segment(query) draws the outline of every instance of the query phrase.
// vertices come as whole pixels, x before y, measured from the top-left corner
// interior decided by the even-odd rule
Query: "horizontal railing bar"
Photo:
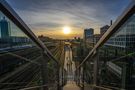
[[[88,85],[88,87],[100,89],[105,90],[111,90],[116,89],[119,90],[120,88],[111,87],[107,86],[99,86],[91,84],[84,84],[84,87],[87,87]],[[83,84],[82,83],[82,85],[83,85]],[[112,89],[112,88],[113,88],[114,89]]]
[[[4,88],[0,90],[28,90],[39,89],[40,89],[44,87],[51,86],[53,86],[57,83],[53,84],[41,85],[34,86],[26,87],[19,86],[11,88]],[[19,89],[19,88],[20,88],[21,89]]]
[[[93,85],[90,86],[93,88],[95,88],[105,90],[112,90],[112,89],[99,86]]]
[[[114,89],[117,90],[121,90],[121,88],[109,86],[103,85],[100,86],[103,87]]]
[[[43,85],[41,86],[37,86],[31,87],[20,89],[21,90],[29,90],[41,88],[48,86],[49,85]]]
[[[53,86],[54,84],[46,84],[48,85],[44,85],[38,86],[28,87],[20,89],[18,90],[30,90],[37,89],[49,86]],[[54,83],[56,84],[58,83]]]

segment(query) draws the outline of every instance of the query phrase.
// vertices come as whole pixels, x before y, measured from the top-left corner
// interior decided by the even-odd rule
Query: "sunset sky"
[[[99,28],[104,25],[109,24],[111,24],[110,23],[111,18],[114,22],[116,19],[128,5],[129,4],[131,0],[7,0],[7,1],[15,10],[19,15],[31,29],[36,35],[43,35],[55,38],[72,38],[76,36],[82,37],[84,28],[94,28],[95,31],[93,32],[98,33],[99,33]],[[67,35],[62,32],[64,26],[67,26],[71,28],[71,33]]]

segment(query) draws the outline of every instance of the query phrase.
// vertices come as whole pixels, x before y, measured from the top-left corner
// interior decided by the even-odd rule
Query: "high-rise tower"
[[[91,37],[91,35],[92,37],[94,33],[94,29],[92,28],[88,28],[90,29],[85,29],[84,32],[84,37],[85,41],[86,39]]]
[[[5,17],[3,17],[3,18],[0,22],[0,26],[1,34],[1,38],[8,38],[10,35],[10,23],[7,21]]]

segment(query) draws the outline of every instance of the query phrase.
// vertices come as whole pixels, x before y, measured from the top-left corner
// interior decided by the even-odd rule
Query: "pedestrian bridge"
[[[87,44],[83,42],[79,42],[67,40],[66,41],[62,40],[56,40],[46,39],[50,41],[43,42],[35,35],[27,25],[12,8],[5,0],[0,0],[0,17],[3,17],[0,22],[1,37],[0,40],[0,90],[135,90],[135,1],[133,0],[125,10],[110,27],[107,31],[94,46],[93,48],[89,49],[86,48]],[[9,36],[8,30],[10,25],[13,25],[13,35]],[[84,54],[89,50],[88,55]],[[80,51],[78,54],[73,52],[77,51],[76,52]]]

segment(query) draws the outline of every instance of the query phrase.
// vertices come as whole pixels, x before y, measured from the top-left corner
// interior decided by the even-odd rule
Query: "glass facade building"
[[[108,39],[107,37],[107,41],[106,41],[94,51],[88,61],[87,61],[82,65],[84,66],[79,68],[79,69],[83,69],[84,71],[80,73],[84,73],[83,75],[84,83],[95,84],[101,87],[111,88],[113,90],[119,90],[123,89],[130,90],[134,90],[135,88],[135,14],[134,14],[131,16],[122,24],[121,25]],[[102,41],[102,38],[101,39]]]
[[[120,28],[116,33],[117,34],[115,34],[104,44],[107,46],[111,46],[109,47],[113,46],[112,47],[120,48],[128,50],[130,50],[132,47],[132,51],[135,46],[135,15],[134,15],[121,27]]]
[[[84,90],[89,87],[89,88],[92,87],[97,89],[95,90],[134,90],[135,88],[135,13],[134,9],[135,7],[130,8],[128,7],[122,15],[118,17],[118,18],[110,27],[107,31],[101,38],[90,52],[88,55],[80,65],[76,71],[77,75],[78,75],[76,79],[77,80],[79,85],[84,85]]]
[[[2,17],[4,18],[0,20],[0,26],[1,34],[1,38],[9,38],[10,34],[10,25],[8,21],[7,21],[5,17]]]
[[[86,39],[92,36],[93,36],[94,32],[94,29],[90,28],[89,29],[85,29],[84,32],[84,39]]]
[[[71,82],[74,87],[75,83],[79,86],[84,90],[135,90],[135,0],[131,5],[116,21],[107,31],[94,46],[94,31],[92,28],[84,30],[84,38],[85,42],[83,41],[78,43],[77,41],[74,45],[78,44],[79,48],[74,47],[77,53],[72,53],[71,45],[73,45],[69,40],[57,40],[54,42],[43,42],[38,38],[36,36],[30,29],[8,4],[4,0],[0,0],[0,17],[5,17],[0,22],[1,37],[0,40],[0,90],[56,90],[60,90],[67,83],[67,86],[73,86],[68,84]],[[74,68],[70,68],[71,74],[70,72],[68,76],[68,70],[64,66],[65,60],[72,60],[72,56],[79,56],[79,63],[74,63]],[[86,57],[85,56],[87,51],[90,51]],[[67,49],[69,53],[65,54],[65,52]],[[92,42],[87,43],[86,39]],[[92,48],[86,48],[90,46]],[[71,65],[73,64],[71,61]],[[98,40],[98,35],[97,38]]]
[[[109,85],[109,86],[121,88],[121,87],[126,88],[130,88],[130,90],[133,90],[134,86],[135,79],[134,76],[135,75],[134,72],[135,55],[135,14],[134,14],[112,35],[102,47],[100,47],[99,52],[99,61],[100,65],[99,74],[100,79],[99,84],[104,85]],[[124,83],[126,83],[126,87],[125,85]]]

